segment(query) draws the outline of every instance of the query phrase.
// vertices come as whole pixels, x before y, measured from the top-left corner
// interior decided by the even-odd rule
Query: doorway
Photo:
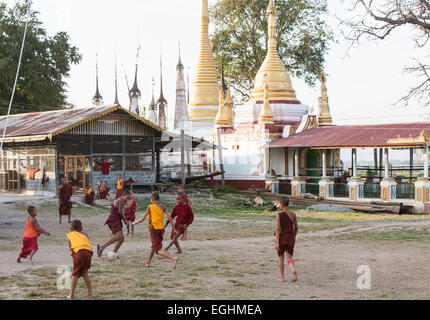
[[[74,192],[84,192],[91,182],[90,174],[90,169],[89,158],[84,156],[65,156],[64,166],[65,165],[64,171],[66,180],[73,186]]]

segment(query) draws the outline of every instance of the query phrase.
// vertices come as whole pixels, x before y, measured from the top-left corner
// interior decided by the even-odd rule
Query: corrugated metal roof
[[[428,138],[430,131],[430,122],[426,123],[409,123],[391,124],[369,125],[333,126],[325,126],[309,129],[291,137],[278,139],[270,143],[266,146],[271,148],[290,147],[330,148],[348,148],[352,147],[363,148],[388,147],[392,148],[395,147],[419,147],[423,146]]]
[[[44,112],[29,113],[12,115],[9,118],[5,139],[6,142],[11,141],[43,140],[65,132],[75,127],[104,115],[120,110],[125,112],[145,124],[160,132],[164,132],[163,129],[151,122],[119,106],[115,105],[113,106],[95,107],[79,109],[67,109]],[[3,115],[0,119],[0,132],[2,132],[7,118]]]

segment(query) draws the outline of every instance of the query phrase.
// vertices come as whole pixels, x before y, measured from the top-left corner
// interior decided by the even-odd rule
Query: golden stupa
[[[277,49],[276,26],[277,11],[273,0],[270,0],[267,11],[268,23],[269,27],[268,34],[269,37],[268,42],[268,49],[266,57],[256,76],[254,84],[254,88],[251,93],[251,99],[255,101],[259,101],[263,100],[264,96],[265,85],[266,79],[265,75],[267,74],[267,78],[270,98],[273,100],[296,101],[297,99],[295,91],[292,86],[291,78],[288,72],[279,56]]]
[[[259,116],[259,124],[273,123],[274,121],[274,116],[270,106],[269,99],[269,91],[268,82],[266,81],[264,93],[264,103]]]
[[[200,45],[197,64],[194,76],[192,93],[188,107],[190,120],[197,122],[213,122],[216,116],[219,97],[217,73],[215,61],[209,38],[209,25],[208,0],[202,0],[201,23]]]
[[[332,119],[328,102],[328,97],[326,83],[326,78],[324,72],[323,72],[320,79],[321,81],[321,96],[319,99],[318,116],[318,120],[319,124],[332,124]]]

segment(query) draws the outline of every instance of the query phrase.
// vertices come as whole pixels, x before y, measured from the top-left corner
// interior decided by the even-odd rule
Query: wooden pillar
[[[414,158],[414,153],[413,155],[414,149],[412,148],[410,148],[410,167],[409,171],[411,172],[409,172],[410,178],[410,183],[414,182],[413,181],[413,174]]]
[[[379,148],[379,175],[382,179],[382,175],[383,161],[383,149],[381,148]]]
[[[93,173],[93,161],[94,161],[93,157],[94,143],[94,139],[93,135],[90,135],[90,157],[89,161],[90,169],[90,183],[94,188]]]
[[[126,178],[125,174],[126,170],[126,136],[124,135],[120,138],[122,138],[122,167],[124,182]]]
[[[375,173],[377,172],[378,168],[378,155],[377,148],[374,148],[374,167]]]
[[[152,164],[151,162],[152,167],[152,171],[155,172],[156,172],[156,151],[155,138],[153,135],[152,140]]]
[[[59,171],[58,173],[59,168],[58,163],[59,159],[58,152],[58,138],[56,138],[55,151],[54,169],[55,183],[55,197],[59,198],[58,197],[59,177]]]
[[[20,174],[20,153],[18,153],[17,164],[17,183],[18,193],[22,192],[21,191]],[[36,186],[36,192],[37,190],[37,184]],[[39,158],[40,160],[40,157]]]

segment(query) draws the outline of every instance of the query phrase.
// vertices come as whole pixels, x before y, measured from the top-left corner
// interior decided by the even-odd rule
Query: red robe
[[[85,196],[85,203],[89,205],[92,205],[95,199],[95,192],[93,191],[90,193],[87,192]]]
[[[108,193],[109,195],[110,188],[103,187],[103,191],[99,190],[101,189],[99,185],[98,190],[100,197],[100,199],[107,199]]]
[[[71,214],[72,205],[71,198],[73,193],[73,189],[71,185],[67,183],[60,189],[59,195],[60,203],[59,210],[59,214],[62,215],[67,215]]]
[[[114,165],[115,163],[116,165],[116,162],[108,163],[104,163],[96,162],[97,165],[101,166],[103,175],[109,175],[110,171],[110,167]]]
[[[176,219],[175,224],[175,228],[178,233],[178,235],[182,235],[188,227],[188,226],[192,224],[194,220],[194,214],[190,206],[186,203],[182,205],[177,204],[174,208],[171,215],[172,219]],[[174,236],[173,229],[172,230],[171,238],[172,240]]]

